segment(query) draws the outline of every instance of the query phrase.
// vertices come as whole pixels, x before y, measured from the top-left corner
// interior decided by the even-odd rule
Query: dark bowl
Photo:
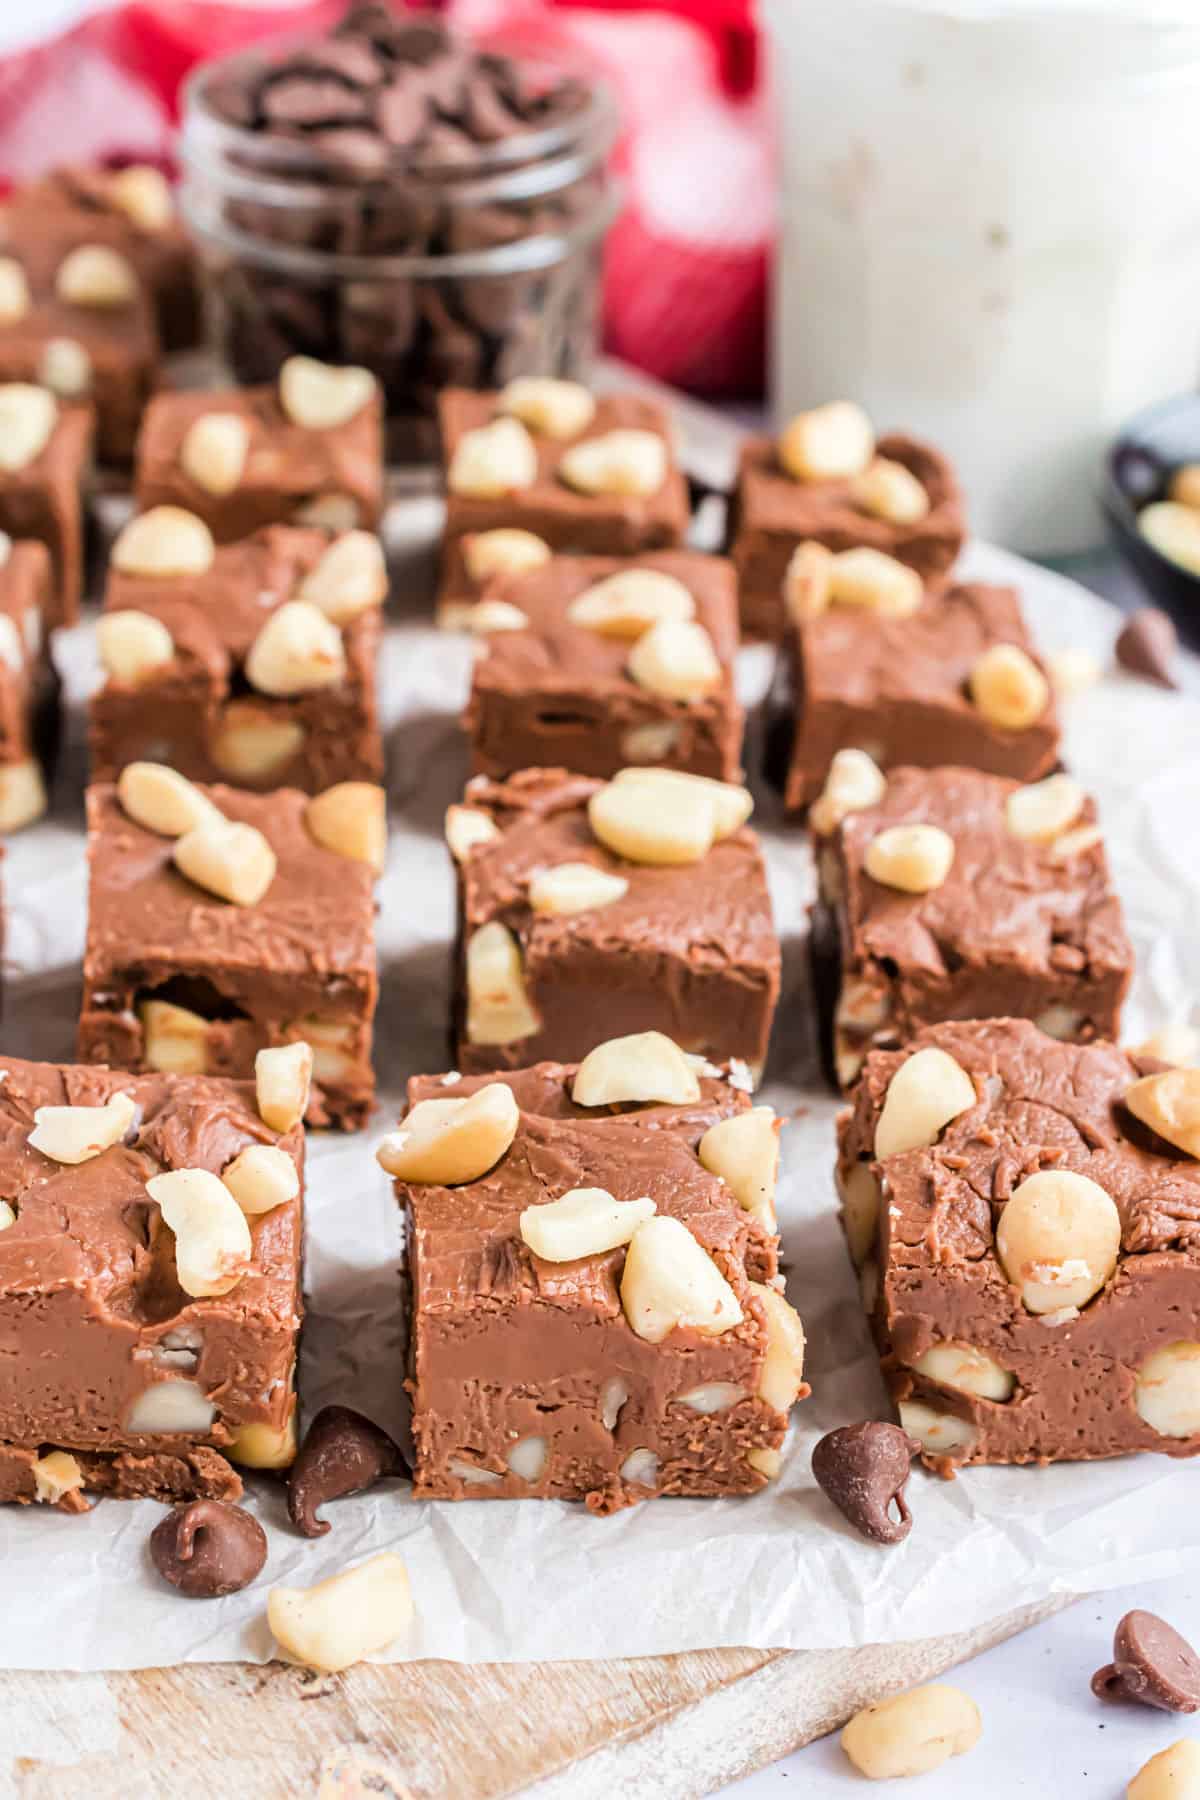
[[[1116,549],[1131,565],[1155,602],[1173,616],[1182,637],[1195,647],[1200,647],[1200,578],[1169,560],[1143,537],[1137,527],[1138,510],[1153,500],[1165,498],[1170,475],[1181,463],[1200,462],[1200,394],[1186,394],[1145,409],[1126,424],[1110,447],[1105,462],[1101,499],[1111,539]]]

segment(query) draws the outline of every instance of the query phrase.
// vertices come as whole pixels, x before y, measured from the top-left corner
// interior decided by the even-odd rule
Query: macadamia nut
[[[637,640],[656,625],[689,623],[694,617],[695,606],[692,594],[677,578],[661,571],[634,567],[609,576],[582,591],[568,606],[566,616],[571,623],[609,637]]]
[[[544,377],[518,377],[509,382],[499,393],[496,404],[499,411],[517,418],[532,431],[558,440],[578,436],[591,423],[596,411],[595,399],[587,388],[574,381]]]
[[[218,810],[196,786],[176,771],[163,764],[137,762],[126,765],[118,778],[117,791],[121,806],[129,817],[146,829],[168,837],[178,837],[205,823],[222,818]]]
[[[925,1046],[906,1059],[892,1077],[876,1127],[874,1151],[877,1160],[909,1150],[932,1147],[947,1124],[976,1104],[977,1094],[971,1077],[948,1053],[935,1046]]]
[[[1152,1354],[1138,1370],[1135,1385],[1135,1407],[1142,1420],[1161,1435],[1173,1438],[1188,1438],[1200,1433],[1200,1343],[1181,1339]]]
[[[780,1156],[779,1133],[780,1125],[771,1106],[760,1106],[719,1121],[709,1128],[699,1142],[697,1153],[703,1166],[724,1181],[741,1207],[771,1232],[776,1231],[775,1198]]]
[[[608,1040],[588,1053],[578,1067],[572,1089],[573,1103],[586,1107],[652,1103],[680,1105],[693,1103],[700,1098],[699,1078],[685,1055],[672,1040],[656,1030]]]
[[[809,822],[813,831],[821,835],[830,835],[849,813],[878,804],[886,793],[886,778],[872,758],[864,750],[847,747],[835,753],[821,794],[810,809]]]
[[[638,1227],[656,1214],[656,1204],[649,1196],[621,1202],[605,1189],[595,1188],[574,1188],[555,1200],[525,1208],[520,1217],[521,1236],[533,1253],[543,1260],[559,1263],[602,1254],[629,1243]]]
[[[1018,646],[1006,643],[992,646],[977,659],[968,677],[968,691],[983,719],[1005,730],[1026,730],[1043,717],[1050,700],[1049,683],[1031,657]]]
[[[674,1217],[659,1214],[639,1225],[629,1243],[620,1290],[621,1304],[631,1328],[646,1341],[659,1342],[679,1326],[716,1336],[742,1323],[744,1314],[735,1294],[723,1274],[686,1225]]]
[[[878,833],[867,846],[864,858],[865,871],[876,882],[911,894],[922,894],[943,886],[953,864],[955,853],[954,840],[940,827],[922,823],[890,826]]]
[[[240,1283],[251,1263],[252,1241],[246,1217],[232,1194],[217,1176],[202,1169],[178,1169],[150,1178],[145,1185],[151,1199],[158,1203],[164,1220],[174,1234],[177,1279],[184,1292],[194,1297],[223,1296]]]
[[[452,1186],[475,1181],[492,1169],[508,1151],[515,1137],[521,1116],[511,1089],[502,1082],[489,1083],[467,1098],[430,1099],[412,1107],[399,1128],[385,1137],[375,1153],[382,1168],[396,1178],[408,1182]]]
[[[1107,1192],[1088,1177],[1058,1167],[1037,1172],[1016,1187],[1002,1209],[996,1231],[996,1254],[1005,1273],[1019,1290],[1023,1304],[1033,1313],[1046,1314],[1081,1307],[1103,1287],[1115,1269],[1121,1241],[1121,1220],[1116,1206]]]
[[[393,1553],[384,1553],[307,1589],[273,1588],[268,1599],[268,1624],[279,1646],[299,1663],[326,1672],[339,1672],[393,1643],[410,1625],[415,1615],[406,1568],[402,1560]]]
[[[853,477],[865,471],[875,454],[875,435],[870,420],[862,408],[852,402],[838,401],[796,415],[781,433],[778,444],[779,463],[788,475],[801,482],[831,481]]]
[[[850,1761],[859,1772],[875,1780],[914,1776],[934,1770],[950,1758],[970,1751],[982,1735],[982,1722],[978,1707],[968,1695],[947,1683],[932,1683],[891,1697],[859,1711],[842,1730],[840,1743]]]
[[[333,366],[306,356],[294,356],[286,360],[279,373],[279,395],[282,409],[291,421],[302,428],[314,430],[331,430],[345,424],[369,403],[377,391],[376,380],[369,370],[355,366]]]

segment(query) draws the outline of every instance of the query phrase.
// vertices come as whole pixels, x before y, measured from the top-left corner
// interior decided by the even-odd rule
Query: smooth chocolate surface
[[[103,461],[126,466],[131,459],[141,416],[159,377],[159,343],[149,303],[139,285],[119,304],[83,305],[61,300],[55,288],[60,264],[81,245],[72,230],[63,228],[55,211],[49,208],[34,219],[10,217],[0,219],[0,253],[23,266],[32,304],[23,317],[0,324],[0,381],[42,383],[46,346],[63,339],[83,348],[91,370],[86,392],[72,397],[95,408],[97,456]]]
[[[801,482],[789,476],[779,463],[775,438],[755,437],[744,443],[728,533],[729,551],[739,575],[743,631],[748,637],[781,638],[787,621],[782,587],[788,563],[799,542],[810,539],[836,551],[862,546],[878,549],[917,570],[930,590],[941,586],[958,555],[966,532],[962,497],[951,464],[932,447],[902,433],[888,433],[877,441],[878,456],[902,464],[920,481],[929,496],[930,510],[920,522],[899,525],[877,517],[854,502],[849,480]]]
[[[528,629],[488,633],[485,653],[476,664],[464,724],[471,737],[474,771],[499,778],[527,767],[562,767],[606,779],[632,763],[646,762],[729,781],[740,779],[743,715],[736,696],[734,670],[738,641],[736,582],[729,562],[692,552],[668,551],[633,557],[556,557],[538,570],[488,583],[484,596],[516,606],[529,620]],[[673,700],[648,690],[626,671],[633,643],[574,623],[567,617],[570,603],[592,586],[616,574],[641,567],[678,579],[694,598],[696,622],[707,631],[721,666],[721,681],[712,693],[691,701]]]
[[[41,1448],[60,1447],[78,1454],[88,1490],[128,1497],[237,1497],[241,1482],[223,1453],[242,1427],[256,1422],[282,1429],[294,1404],[292,1375],[301,1313],[302,1196],[250,1220],[253,1264],[235,1288],[223,1297],[196,1299],[182,1291],[176,1274],[174,1236],[146,1191],[146,1180],[169,1169],[202,1168],[218,1175],[248,1144],[280,1144],[303,1175],[303,1135],[299,1128],[281,1137],[262,1124],[251,1085],[210,1078],[137,1075],[101,1068],[45,1065],[4,1058],[0,1062],[0,1194],[16,1212],[16,1221],[0,1233],[0,1499],[34,1499],[33,1462]],[[115,1092],[130,1094],[139,1110],[126,1140],[77,1165],[57,1164],[27,1142],[39,1106],[100,1105]],[[194,1409],[210,1400],[213,1418],[206,1429],[138,1431],[133,1409],[172,1382]]]
[[[5,204],[4,217],[18,229],[37,230],[38,222],[51,216],[57,238],[73,245],[99,243],[117,250],[128,259],[140,277],[149,296],[163,350],[171,352],[194,348],[202,339],[202,317],[198,259],[190,237],[176,217],[153,229],[136,223],[114,196],[118,170],[84,165],[62,165],[16,189]]]
[[[370,1112],[374,1087],[370,1045],[377,989],[373,936],[374,899],[371,870],[317,844],[305,827],[306,796],[288,788],[260,796],[220,785],[204,790],[227,818],[254,825],[268,838],[279,864],[267,893],[255,906],[237,906],[206,892],[173,867],[174,841],[145,830],[126,815],[112,786],[97,783],[88,790],[90,889],[79,1044],[81,1059],[137,1069],[146,1066],[145,1002],[156,999],[169,1001],[208,1021],[201,1050],[207,1073],[250,1077],[258,1049],[299,1038],[314,1044],[315,1061],[309,1124],[358,1126]]]
[[[758,1395],[766,1343],[766,1313],[748,1282],[768,1277],[771,1241],[737,1205],[725,1184],[702,1169],[690,1139],[692,1128],[671,1123],[664,1108],[639,1115],[569,1118],[523,1113],[515,1141],[498,1166],[481,1180],[451,1189],[396,1183],[406,1211],[412,1296],[409,1388],[413,1398],[414,1490],[420,1498],[578,1498],[602,1514],[656,1494],[731,1494],[757,1491],[766,1479],[746,1454],[780,1444],[787,1419]],[[577,1187],[602,1187],[620,1200],[651,1196],[661,1213],[681,1220],[716,1262],[743,1306],[743,1323],[716,1337],[677,1327],[657,1344],[642,1339],[629,1326],[619,1300],[625,1249],[554,1265],[535,1256],[520,1236],[520,1212]],[[722,1383],[717,1409],[706,1412],[682,1397]]]
[[[1016,644],[1038,662],[1015,588],[965,583],[928,597],[920,609],[908,618],[883,618],[862,608],[836,606],[790,631],[794,736],[784,799],[791,810],[805,809],[820,793],[836,750],[846,747],[864,748],[884,770],[900,764],[966,766],[1028,782],[1050,772],[1058,760],[1059,722],[1053,697],[1036,723],[1020,731],[989,724],[970,699],[966,679],[979,656],[998,643]]]
[[[850,814],[823,853],[822,901],[835,915],[841,992],[834,1027],[836,1057],[847,1064],[842,1080],[852,1079],[868,1048],[902,1046],[923,1025],[954,1018],[1030,1017],[1052,1036],[1082,1040],[1116,1037],[1135,958],[1101,840],[1059,862],[1054,844],[1017,839],[1008,828],[1005,803],[1021,784],[973,770],[898,768],[890,773],[884,798],[875,806]],[[954,842],[954,860],[944,884],[922,895],[904,892],[873,880],[864,866],[871,841],[887,828],[924,823],[943,829]],[[1068,832],[1097,825],[1097,807],[1089,796]]]
[[[176,657],[133,685],[110,678],[93,694],[88,711],[91,769],[94,780],[113,780],[128,763],[139,760],[164,761],[197,782],[222,782],[239,766],[228,750],[230,732],[278,729],[295,733],[295,747],[266,761],[259,775],[239,775],[237,785],[262,788],[293,787],[315,794],[344,779],[379,782],[383,775],[383,750],[377,710],[376,665],[381,633],[380,610],[370,608],[341,628],[347,670],[339,683],[288,697],[254,691],[243,674],[247,654],[270,612],[296,597],[304,578],[329,547],[330,538],[320,530],[272,525],[235,544],[218,546],[211,569],[203,575],[147,577],[110,569],[104,598],[105,611],[138,610],[159,619],[172,636]]]
[[[54,578],[45,621],[46,631],[78,620],[83,581],[84,547],[83,489],[89,478],[94,423],[88,406],[60,404],[56,423],[49,439],[39,454],[19,469],[0,469],[0,528],[14,540],[33,539],[45,545],[51,559]]]
[[[917,1033],[905,1050],[872,1052],[866,1062],[853,1107],[839,1123],[839,1177],[843,1183],[857,1163],[868,1163],[884,1184],[877,1243],[870,1256],[880,1275],[871,1320],[892,1398],[917,1400],[960,1423],[968,1441],[924,1460],[941,1469],[971,1462],[1018,1463],[1101,1458],[1145,1449],[1183,1458],[1200,1452],[1200,1433],[1177,1438],[1156,1432],[1135,1409],[1137,1372],[1152,1354],[1182,1340],[1200,1340],[1200,1166],[1137,1124],[1122,1100],[1145,1066],[1110,1043],[1072,1045],[1050,1039],[1025,1020],[936,1024]],[[1111,1279],[1074,1317],[1028,1312],[995,1255],[995,1230],[1006,1200],[1023,1179],[1043,1169],[1069,1169],[1099,1184],[1113,1200],[1121,1219],[1121,1251]],[[948,1052],[974,1079],[978,1104],[949,1123],[934,1146],[873,1161],[875,1130],[891,1078],[911,1053],[930,1044]],[[1016,1378],[1009,1400],[985,1400],[933,1380],[911,1364],[941,1341],[974,1346]]]
[[[53,609],[53,582],[50,558],[44,543],[23,540],[6,546],[0,539],[0,613],[13,623],[20,660],[19,667],[0,657],[0,764],[18,763],[36,757],[48,777],[57,744],[58,726],[57,706],[59,684],[50,659],[48,621]]]
[[[491,816],[501,829],[500,838],[475,847],[459,871],[462,940],[495,919],[513,931],[521,949],[527,995],[541,1024],[537,1033],[503,1045],[473,1044],[467,1039],[464,958],[460,944],[456,1011],[457,1065],[465,1073],[526,1066],[541,1059],[575,1061],[606,1039],[646,1030],[661,1030],[686,1050],[722,1062],[736,1057],[761,1072],[779,989],[780,958],[761,852],[754,832],[745,827],[715,844],[701,862],[680,867],[654,867],[626,862],[599,844],[589,825],[585,803],[601,783],[557,770],[534,769],[500,783],[478,777],[467,786],[466,802]],[[583,860],[620,875],[630,883],[624,897],[602,907],[564,917],[533,913],[526,884],[535,870]]]
[[[140,511],[159,504],[177,505],[205,519],[219,543],[234,542],[270,524],[336,524],[337,529],[378,526],[383,507],[383,464],[381,411],[377,391],[346,423],[323,430],[295,425],[282,408],[274,385],[237,390],[160,392],[145,410],[137,443],[134,495]],[[242,476],[229,494],[214,494],[197,484],[181,465],[180,453],[187,431],[196,420],[211,412],[234,413],[246,420],[251,435]]]
[[[674,459],[669,421],[662,406],[635,394],[597,394],[595,414],[585,429],[573,438],[554,438],[532,433],[539,469],[534,484],[499,498],[481,498],[448,492],[445,534],[446,550],[462,534],[506,526],[520,527],[542,538],[555,550],[600,555],[630,555],[649,550],[675,548],[683,543],[690,517],[686,483]],[[562,453],[573,444],[627,428],[651,431],[663,438],[668,445],[668,471],[662,487],[650,496],[589,495],[575,491],[556,474]],[[490,423],[496,416],[496,394],[449,387],[438,398],[444,462],[447,468],[464,433]]]

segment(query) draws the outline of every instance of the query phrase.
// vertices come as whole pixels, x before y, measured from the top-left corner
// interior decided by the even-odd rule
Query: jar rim
[[[565,186],[607,155],[617,135],[620,113],[611,86],[592,72],[574,77],[586,82],[588,104],[556,125],[514,134],[491,145],[478,145],[470,165],[415,160],[400,151],[378,171],[358,176],[315,152],[301,140],[290,141],[233,124],[213,111],[209,98],[212,85],[243,68],[255,67],[311,40],[291,35],[199,65],[184,82],[180,158],[197,166],[222,164],[221,179],[233,185],[249,179],[259,200],[264,177],[253,175],[255,164],[269,160],[278,179],[266,184],[285,190],[292,207],[302,198],[306,176],[313,196],[326,202],[339,185],[350,194],[401,178],[414,194],[426,190],[442,204],[461,205],[528,198]],[[563,76],[573,72],[563,65],[522,58],[522,67]]]

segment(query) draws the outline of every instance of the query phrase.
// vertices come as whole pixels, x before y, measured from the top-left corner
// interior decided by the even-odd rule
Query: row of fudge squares
[[[546,1064],[498,1079],[417,1078],[408,1115],[379,1151],[405,1209],[412,1325],[406,1383],[413,1403],[414,1491],[429,1498],[552,1497],[578,1499],[600,1513],[658,1494],[752,1494],[776,1474],[791,1405],[805,1394],[803,1327],[782,1295],[773,1205],[779,1158],[778,1123],[717,1069],[702,1073],[670,1041],[652,1036],[604,1046],[578,1066]],[[77,1512],[92,1495],[236,1499],[242,1467],[283,1470],[295,1457],[295,1362],[301,1314],[304,1065],[295,1046],[261,1052],[253,1084],[203,1076],[142,1075],[3,1060],[0,1109],[0,1332],[7,1375],[0,1379],[0,1501],[43,1501]]]
[[[669,417],[661,405],[627,392],[595,395],[577,382],[522,377],[495,394],[450,388],[439,399],[447,506],[442,578],[443,610],[475,604],[506,551],[509,565],[550,551],[637,556],[682,545],[689,523],[688,489],[675,457]],[[953,473],[941,454],[905,435],[877,435],[860,407],[839,401],[796,416],[778,437],[751,437],[744,446],[729,511],[727,542],[740,587],[740,631],[749,638],[782,637],[796,551],[811,544],[829,551],[833,588],[849,596],[865,572],[883,574],[899,606],[942,588],[965,539],[963,508]],[[507,546],[486,541],[504,530]]]
[[[272,524],[319,527],[329,531],[377,528],[382,514],[384,490],[381,405],[376,383],[365,370],[332,367],[298,355],[283,365],[277,382],[265,387],[211,392],[140,390],[131,404],[136,432],[135,500],[142,513],[165,508],[169,518],[182,514],[201,522],[208,540],[229,544]],[[31,369],[24,379],[0,380],[0,527],[15,538],[32,538],[47,545],[55,571],[47,627],[73,623],[79,617],[86,544],[86,505],[94,447],[104,448],[94,429],[98,415],[87,392],[67,393]],[[13,373],[3,359],[3,256],[0,242],[0,378]],[[159,573],[194,572],[189,562],[176,572],[165,559]]]

